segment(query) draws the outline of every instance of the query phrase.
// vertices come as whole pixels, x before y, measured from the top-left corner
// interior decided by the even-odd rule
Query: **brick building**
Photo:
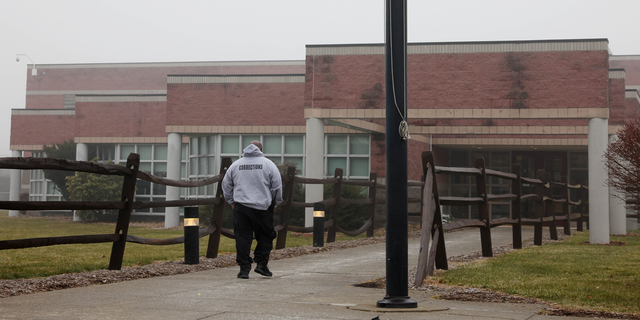
[[[28,77],[26,107],[12,111],[11,148],[16,156],[41,156],[42,145],[73,139],[78,144],[77,159],[88,159],[94,156],[123,162],[130,151],[141,153],[142,170],[176,179],[199,179],[217,174],[221,157],[238,158],[248,142],[257,138],[263,142],[266,155],[276,163],[296,162],[306,177],[330,176],[336,167],[343,168],[348,179],[364,179],[372,172],[385,179],[385,130],[384,45],[309,45],[304,61],[51,65],[38,65],[38,75]],[[409,43],[407,56],[409,140],[409,179],[420,180],[420,152],[434,149],[437,164],[445,166],[470,166],[476,157],[484,156],[489,168],[508,171],[513,163],[522,163],[524,176],[532,177],[538,168],[551,172],[555,181],[566,175],[572,183],[590,180],[589,166],[599,165],[589,153],[601,154],[606,146],[607,135],[614,135],[631,115],[637,114],[640,108],[640,56],[615,56],[610,54],[607,39],[445,43]],[[213,188],[169,189],[148,184],[140,187],[136,198],[145,200],[211,196]],[[32,200],[59,199],[52,186],[38,171],[22,174],[23,193],[28,191]],[[439,181],[442,195],[470,195],[475,191],[469,180],[452,178]],[[169,208],[135,214],[164,215],[168,225],[175,224],[179,213]],[[491,213],[496,217],[509,215],[510,203],[494,203]],[[473,209],[451,208],[448,213],[457,218],[477,217]],[[499,193],[510,188],[507,182],[497,179],[491,182],[492,192]],[[310,187],[306,202],[316,201],[322,192]],[[605,143],[590,142],[596,136]],[[13,194],[19,194],[19,186],[12,189]]]

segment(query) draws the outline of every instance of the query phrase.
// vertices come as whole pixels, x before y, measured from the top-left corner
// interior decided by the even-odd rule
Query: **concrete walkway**
[[[385,244],[378,244],[362,247],[333,251],[270,262],[270,267],[274,274],[274,278],[265,278],[251,271],[249,280],[236,279],[237,267],[211,270],[194,273],[33,294],[0,299],[0,319],[247,319],[372,319],[376,317],[380,319],[548,319],[557,317],[537,315],[543,306],[523,304],[465,302],[430,299],[431,293],[410,290],[409,295],[419,303],[419,308],[408,312],[390,309],[375,309],[376,302],[384,297],[385,289],[359,288],[351,285],[385,276]],[[449,256],[481,251],[478,229],[444,234]],[[499,227],[492,230],[493,245],[497,247],[511,243],[511,228]],[[409,239],[409,267],[416,267],[420,239]],[[523,228],[523,238],[532,238],[533,228]],[[424,312],[429,309],[438,309],[443,311]]]

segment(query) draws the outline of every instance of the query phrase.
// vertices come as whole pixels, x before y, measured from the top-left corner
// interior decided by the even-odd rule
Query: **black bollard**
[[[313,247],[324,247],[324,203],[314,203],[313,220]]]
[[[185,264],[191,265],[195,264],[199,264],[199,207],[184,207],[184,236],[185,258]]]

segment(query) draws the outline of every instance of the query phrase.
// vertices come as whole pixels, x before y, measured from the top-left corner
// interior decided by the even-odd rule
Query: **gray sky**
[[[10,156],[9,144],[11,108],[24,108],[28,59],[14,60],[17,53],[27,54],[36,64],[77,63],[151,62],[278,60],[304,60],[305,44],[383,43],[384,37],[384,0],[232,0],[181,1],[156,0],[152,1],[132,0],[91,1],[81,0],[0,0],[0,156]],[[640,0],[450,0],[446,1],[408,0],[408,42],[429,42],[608,38],[613,55],[640,54]]]

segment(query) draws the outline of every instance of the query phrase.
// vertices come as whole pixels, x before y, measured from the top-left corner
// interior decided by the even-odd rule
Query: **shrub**
[[[74,176],[70,176],[66,178],[66,184],[71,201],[119,201],[121,197],[124,176],[92,174],[93,173],[79,172]],[[107,221],[111,222],[117,219],[118,210],[77,210],[76,215],[84,221]],[[97,158],[92,161],[97,161]]]

